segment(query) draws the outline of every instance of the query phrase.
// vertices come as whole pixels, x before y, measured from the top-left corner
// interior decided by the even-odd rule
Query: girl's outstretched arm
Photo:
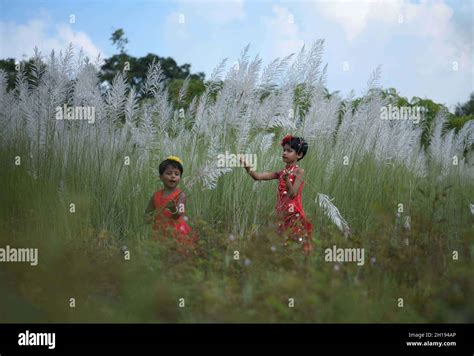
[[[258,181],[259,180],[267,180],[278,179],[278,173],[276,172],[260,172],[260,173],[250,169],[252,168],[252,167],[248,165],[246,161],[242,158],[240,160],[246,170],[254,180]]]

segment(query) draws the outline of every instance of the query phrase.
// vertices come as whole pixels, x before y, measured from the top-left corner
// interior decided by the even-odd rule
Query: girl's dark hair
[[[298,161],[302,159],[306,154],[308,150],[308,143],[301,137],[296,137],[290,135],[286,136],[281,143],[282,147],[286,144],[290,145],[291,148],[295,150],[297,154],[301,153],[303,154],[301,158],[298,158]]]
[[[159,166],[159,172],[160,176],[164,174],[165,170],[170,166],[179,170],[181,176],[183,173],[183,167],[179,162],[172,160],[167,159],[163,161],[162,161]]]

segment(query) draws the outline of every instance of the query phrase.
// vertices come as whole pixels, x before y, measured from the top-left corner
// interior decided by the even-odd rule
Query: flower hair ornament
[[[293,139],[298,138],[300,142],[299,143],[297,152],[299,153],[305,142],[305,141],[303,138],[294,136],[290,134],[288,134],[283,138],[281,142],[281,146],[283,146],[288,143],[289,144]]]
[[[283,146],[287,143],[289,143],[294,137],[290,134],[288,134],[282,139],[281,144]]]
[[[165,159],[167,160],[171,160],[177,162],[181,164],[183,164],[183,161],[177,156],[169,156]]]

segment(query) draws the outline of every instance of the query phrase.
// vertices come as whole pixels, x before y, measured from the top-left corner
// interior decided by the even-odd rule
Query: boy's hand
[[[172,200],[170,200],[166,203],[165,207],[173,213],[174,212],[178,209],[177,208],[175,204]]]

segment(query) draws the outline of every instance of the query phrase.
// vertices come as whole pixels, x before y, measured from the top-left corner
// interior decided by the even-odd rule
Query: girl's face
[[[163,183],[168,189],[174,189],[179,183],[181,176],[180,170],[171,166],[168,166],[160,177],[160,179]]]
[[[284,163],[290,164],[295,162],[304,155],[301,153],[297,154],[295,150],[288,144],[286,144],[283,146],[283,150],[282,157]]]

